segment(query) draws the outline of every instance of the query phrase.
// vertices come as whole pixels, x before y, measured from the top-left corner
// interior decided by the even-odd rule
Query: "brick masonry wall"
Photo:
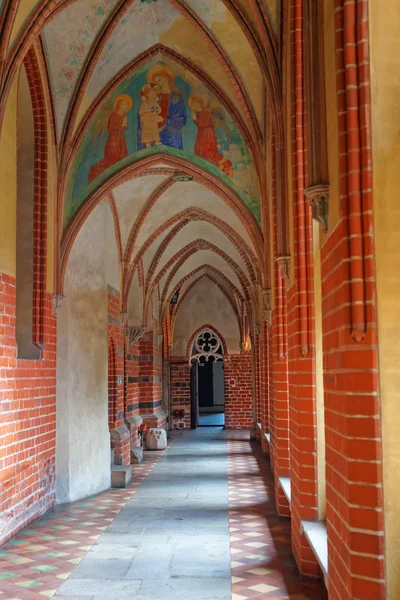
[[[120,321],[121,305],[119,292],[109,285],[108,288],[108,323],[109,345],[109,355],[114,354],[115,365],[114,384],[114,393],[115,397],[110,398],[110,382],[109,385],[109,403],[114,403],[114,408],[109,409],[109,415],[113,414],[113,420],[109,424],[111,435],[111,447],[114,451],[114,457],[115,463],[125,465],[130,464],[130,438],[129,431],[125,423],[125,372],[124,365],[125,339],[124,328]]]
[[[139,342],[139,353],[140,357],[139,366],[139,405],[141,414],[152,414],[161,409],[162,403],[162,349],[161,342],[158,342],[152,331],[148,331]]]
[[[378,600],[385,598],[384,569],[384,538],[379,393],[377,354],[376,310],[373,284],[369,288],[370,298],[367,306],[368,324],[366,336],[362,342],[355,342],[351,335],[351,314],[347,219],[343,219],[322,246],[322,283],[325,410],[326,449],[327,517],[329,556],[329,588],[330,600],[345,600],[355,598]]]
[[[171,357],[170,364],[170,397],[171,403],[172,425],[174,429],[190,428],[190,400],[191,396],[190,383],[190,367],[186,358],[184,357]],[[186,412],[183,418],[177,418],[173,416],[174,410],[183,410]]]
[[[239,354],[225,356],[224,361],[225,391],[225,427],[231,429],[250,429],[253,422],[253,413],[252,409],[253,389],[252,356],[250,352],[242,352]]]
[[[13,277],[2,274],[0,278],[0,544],[7,540],[18,531],[50,509],[55,504],[55,467],[56,387],[56,320],[52,312],[52,297],[49,293],[44,293],[43,316],[43,334],[44,346],[41,360],[18,360],[15,336],[16,294],[16,283]]]
[[[127,347],[126,362],[126,370],[125,374],[126,380],[126,409],[126,418],[131,424],[130,428],[131,444],[135,445],[139,445],[138,427],[141,421],[139,417],[139,389],[140,385],[139,380],[140,353],[139,348],[139,344],[138,342]]]
[[[224,362],[225,404],[225,426],[232,429],[251,428],[253,419],[252,410],[253,381],[252,376],[252,358],[250,352],[243,352],[238,355],[225,355]],[[170,383],[171,411],[185,409],[185,415],[183,419],[173,418],[173,428],[177,429],[184,428],[190,428],[190,416],[191,412],[190,401],[191,396],[190,367],[185,357],[172,357],[170,363],[171,367]]]
[[[271,349],[270,345],[271,339],[270,327],[264,318],[262,325],[262,330],[260,354],[260,382],[261,404],[261,412],[262,436],[261,441],[263,452],[267,455],[270,450],[270,446],[264,434],[270,433],[270,413],[271,391]]]

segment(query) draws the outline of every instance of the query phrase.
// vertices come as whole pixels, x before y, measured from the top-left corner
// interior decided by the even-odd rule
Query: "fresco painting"
[[[43,34],[47,51],[47,55],[50,67],[53,92],[57,100],[55,104],[58,131],[61,131],[74,87],[96,35],[118,0],[79,0],[70,5],[46,26]]]
[[[124,13],[115,29],[107,41],[97,63],[89,82],[87,92],[92,100],[115,74],[133,59],[161,41],[161,37],[181,18],[180,12],[167,0],[159,0],[150,4],[141,2],[135,0]],[[134,37],[131,32],[134,27],[135,33]]]
[[[145,157],[161,152],[184,158],[201,166],[222,179],[235,190],[260,222],[260,210],[258,181],[249,151],[234,121],[222,105],[194,75],[167,57],[160,57],[151,60],[117,88],[100,110],[86,134],[74,163],[67,193],[67,204],[65,215],[66,225],[87,195],[108,177],[126,165]]]

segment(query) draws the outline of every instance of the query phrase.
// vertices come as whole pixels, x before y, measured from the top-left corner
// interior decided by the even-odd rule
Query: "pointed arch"
[[[263,249],[263,239],[260,227],[255,218],[239,197],[225,182],[196,165],[185,159],[171,156],[165,153],[161,153],[155,156],[151,156],[131,164],[107,179],[95,190],[89,196],[77,210],[67,228],[62,238],[60,257],[60,292],[62,291],[64,274],[69,254],[76,236],[84,222],[95,207],[105,195],[112,191],[115,187],[133,178],[148,175],[148,170],[161,162],[168,168],[154,169],[153,173],[171,174],[171,167],[176,168],[175,177],[184,174],[194,178],[198,182],[215,193],[226,202],[246,228],[255,248]]]

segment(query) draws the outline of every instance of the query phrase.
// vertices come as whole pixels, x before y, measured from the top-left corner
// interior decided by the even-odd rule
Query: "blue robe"
[[[171,91],[167,116],[165,126],[160,131],[160,140],[163,145],[183,150],[182,129],[186,124],[187,117],[184,98],[182,93],[174,91]],[[137,149],[141,150],[145,148],[145,144],[141,143],[141,118],[138,110],[137,117]]]

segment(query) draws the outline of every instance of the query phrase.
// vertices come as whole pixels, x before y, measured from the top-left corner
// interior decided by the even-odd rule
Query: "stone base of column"
[[[111,448],[114,454],[114,463],[117,465],[130,465],[130,433],[128,427],[125,425],[123,425],[110,431],[111,444]]]
[[[143,422],[142,416],[137,414],[131,417],[125,419],[126,424],[130,433],[130,438],[131,446],[140,446],[140,440],[138,431],[140,426]]]
[[[149,428],[160,428],[167,429],[167,414],[165,410],[159,408],[155,413],[145,414],[140,415],[143,420],[143,423]]]

